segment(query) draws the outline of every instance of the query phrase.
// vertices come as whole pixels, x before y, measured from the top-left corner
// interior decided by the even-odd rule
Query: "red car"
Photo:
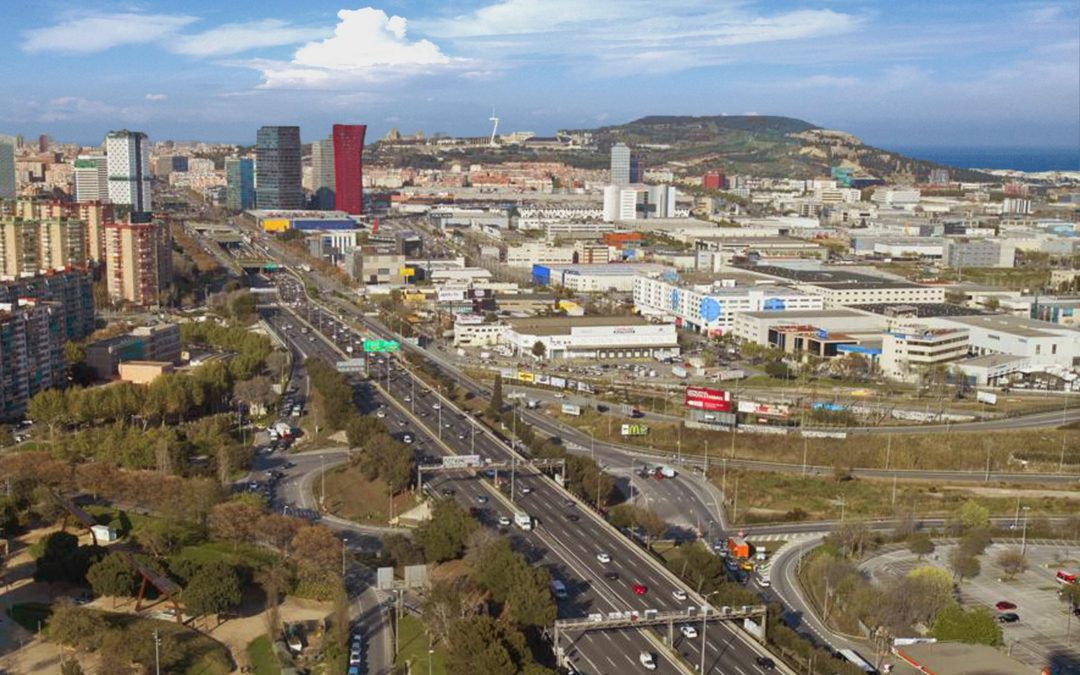
[[[635,583],[632,588],[633,588],[633,592],[637,595],[642,596],[647,593],[647,587],[639,583]]]
[[[996,603],[995,608],[999,611],[1005,611],[1017,609],[1014,603],[1006,601],[1001,601]]]

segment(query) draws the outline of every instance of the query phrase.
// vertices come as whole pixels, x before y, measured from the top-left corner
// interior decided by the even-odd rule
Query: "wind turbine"
[[[493,126],[489,143],[490,147],[497,147],[496,139],[496,135],[498,126],[499,118],[495,116],[495,112],[493,108],[492,116],[488,120],[493,123]]]

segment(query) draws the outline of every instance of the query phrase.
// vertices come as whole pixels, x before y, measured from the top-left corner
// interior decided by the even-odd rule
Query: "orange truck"
[[[737,559],[746,559],[750,557],[750,546],[744,538],[739,536],[732,536],[727,538],[727,549],[730,555]]]

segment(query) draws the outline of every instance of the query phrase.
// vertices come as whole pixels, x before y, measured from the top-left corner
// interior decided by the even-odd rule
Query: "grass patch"
[[[7,611],[8,616],[25,629],[33,633],[38,633],[39,627],[44,627],[52,612],[50,605],[42,603],[19,603],[11,606]]]
[[[130,535],[155,519],[154,517],[137,513],[133,513],[126,510],[102,505],[90,505],[83,509],[100,524],[107,525],[115,529],[119,536],[126,537]]]
[[[264,569],[278,564],[280,558],[271,552],[253,545],[235,544],[224,542],[206,542],[201,544],[184,547],[180,552],[173,556],[173,560],[184,559],[200,564],[222,561],[234,566],[243,566]]]
[[[246,651],[249,661],[256,675],[280,675],[281,669],[273,651],[272,645],[268,636],[262,635],[248,644]]]
[[[401,666],[410,665],[412,672],[427,672],[429,653],[429,642],[422,622],[419,618],[409,615],[404,615],[399,624],[399,633],[400,647],[395,659],[395,665]],[[430,672],[434,675],[446,675],[446,655],[443,649],[436,646],[430,656]]]
[[[1070,490],[1070,485],[1010,485],[1006,483],[944,485],[940,483],[897,481],[894,501],[892,480],[865,478],[838,480],[833,476],[816,476],[728,469],[725,482],[721,468],[710,468],[710,480],[717,486],[726,485],[728,514],[737,522],[743,524],[808,520],[839,520],[842,516],[853,519],[892,517],[899,512],[915,512],[918,517],[954,512],[964,501],[973,500],[988,508],[992,514],[1007,515],[1014,511],[1017,497],[1023,496],[1024,504],[1031,506],[1033,513],[1042,515],[1075,513],[1080,504],[1078,500],[1039,494],[1040,489],[1058,491]],[[985,493],[990,490],[1004,490],[999,496]],[[738,512],[732,514],[737,489]]]
[[[988,452],[992,472],[1056,472],[1061,455],[1062,437],[1066,433],[1065,472],[1075,472],[1080,465],[1080,435],[1075,431],[1044,429],[996,430],[993,434],[966,432],[928,434],[912,433],[890,435],[882,434],[854,434],[845,439],[805,439],[796,434],[735,434],[733,445],[731,433],[682,428],[678,424],[649,421],[649,435],[644,437],[621,437],[621,421],[584,408],[581,417],[559,416],[560,421],[602,440],[647,448],[658,452],[671,453],[679,446],[683,454],[703,456],[708,442],[710,461],[718,464],[722,458],[746,459],[791,464],[802,464],[805,450],[807,464],[826,467],[966,471],[976,476],[986,471]],[[1019,460],[1028,462],[1026,470]]]
[[[343,466],[328,470],[325,475],[326,493],[324,503],[326,510],[338,516],[355,522],[385,525],[389,519],[390,501],[387,484],[383,480],[368,481],[358,467]],[[413,506],[414,502],[411,494],[405,492],[394,496],[394,514],[399,515]]]

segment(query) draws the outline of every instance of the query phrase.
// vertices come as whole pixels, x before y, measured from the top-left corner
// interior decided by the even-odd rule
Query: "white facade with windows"
[[[800,284],[798,288],[823,298],[826,308],[840,307],[863,304],[906,304],[945,303],[945,287],[921,286],[910,284],[895,284],[883,283],[859,286],[854,284]]]
[[[75,160],[73,173],[74,177],[76,201],[81,202],[96,201],[109,202],[109,188],[107,158],[102,155],[81,155]]]
[[[508,247],[506,254],[506,264],[510,267],[530,268],[535,264],[571,264],[574,260],[574,249],[570,247],[557,247],[539,242],[529,242],[516,246]]]
[[[821,310],[824,306],[822,298],[793,289],[777,286],[686,286],[657,277],[639,277],[634,281],[633,296],[636,308],[644,314],[674,318],[684,327],[700,332],[726,334],[734,329],[736,315],[745,312],[808,310]]]
[[[149,142],[145,133],[125,131],[109,132],[106,137],[106,149],[109,199],[113,204],[130,205],[134,212],[151,212],[151,183],[149,167]]]
[[[969,332],[969,354],[976,356],[999,354],[1023,357],[1029,367],[1059,366],[1069,368],[1080,362],[1080,330],[1047,322],[1022,317],[1002,315],[943,317],[928,320],[931,326],[965,329]]]
[[[968,331],[961,329],[923,329],[906,332],[897,331],[885,333],[883,337],[880,364],[883,374],[888,378],[905,381],[915,381],[923,371],[932,366],[951,363],[965,357],[968,352]]]

